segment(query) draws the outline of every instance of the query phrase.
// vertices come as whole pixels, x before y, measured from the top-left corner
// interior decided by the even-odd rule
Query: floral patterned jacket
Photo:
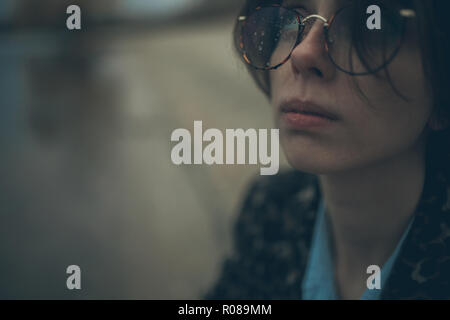
[[[252,186],[234,227],[233,254],[226,259],[222,266],[219,279],[202,298],[209,299],[239,300],[302,299],[301,286],[309,251],[316,214],[320,199],[320,191],[317,177],[299,172],[288,172],[272,177],[262,177]],[[450,209],[447,185],[441,174],[431,173],[426,176],[423,192],[415,213],[415,219],[383,290],[380,299],[450,299]]]

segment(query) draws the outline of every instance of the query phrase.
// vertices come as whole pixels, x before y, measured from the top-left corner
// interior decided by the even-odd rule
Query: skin
[[[324,44],[323,23],[317,20],[302,43],[295,48],[289,61],[279,69],[271,71],[271,102],[274,107],[275,122],[280,129],[281,143],[290,164],[296,169],[318,175],[331,226],[334,247],[335,277],[341,299],[359,299],[366,289],[367,267],[374,264],[382,267],[392,253],[414,213],[423,188],[425,173],[425,149],[428,131],[432,122],[432,107],[431,98],[427,91],[421,59],[421,55],[413,29],[409,27],[403,47],[388,68],[395,86],[409,101],[404,100],[395,93],[383,74],[357,77],[358,84],[368,99],[363,98],[356,88],[353,77],[337,70],[328,57]],[[320,105],[336,114],[340,118],[324,128],[293,130],[283,121],[278,107],[283,100],[297,98]],[[310,1],[290,1],[303,5],[312,13],[317,13],[328,19],[342,3],[332,0],[314,0]]]

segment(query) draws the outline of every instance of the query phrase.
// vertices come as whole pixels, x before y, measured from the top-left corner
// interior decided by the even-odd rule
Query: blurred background
[[[243,0],[0,0],[0,149],[0,299],[197,299],[213,284],[220,271],[222,259],[231,251],[233,223],[248,184],[259,172],[259,166],[174,166],[170,159],[172,131],[177,128],[193,129],[193,120],[202,120],[204,128],[272,128],[270,105],[253,83],[232,47],[231,27]],[[82,31],[66,30],[66,8],[71,4],[80,5],[82,12]],[[73,264],[80,265],[82,290],[69,291],[66,287],[66,267]]]

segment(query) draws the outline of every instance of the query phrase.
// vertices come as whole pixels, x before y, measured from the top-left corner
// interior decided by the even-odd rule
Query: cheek
[[[432,104],[430,96],[426,88],[425,76],[422,67],[420,55],[417,50],[405,51],[404,49],[389,67],[390,80],[384,75],[380,78],[371,77],[365,80],[359,81],[360,87],[367,97],[366,105],[362,109],[366,116],[365,125],[370,130],[382,137],[386,142],[399,140],[398,142],[404,141],[406,143],[417,138],[424,130],[431,113]]]
[[[398,95],[393,89],[390,82],[386,79],[381,79],[373,77],[362,78],[358,80],[358,84],[366,99],[355,89],[350,89],[349,84],[338,89],[342,93],[338,96],[339,104],[346,112],[347,117],[340,137],[335,139],[337,152],[345,153],[347,159],[360,159],[353,161],[368,162],[394,156],[411,148],[420,142],[431,113],[431,100],[425,89],[423,72],[420,65],[412,71],[409,63],[410,72],[404,73],[408,64],[393,65],[391,72],[393,85],[403,97]]]
[[[354,118],[354,122],[348,124],[342,138],[343,145],[351,152],[367,158],[377,158],[390,157],[414,146],[420,139],[426,126],[428,114],[422,107],[422,105],[404,104],[399,103],[395,104],[384,105],[385,109],[379,109],[373,112],[361,113]]]
[[[269,71],[269,80],[271,92],[271,97],[272,105],[274,101],[278,101],[278,96],[284,92],[284,94],[289,86],[289,84],[293,85],[294,81],[293,80],[289,81],[291,74],[289,74],[287,66],[289,62],[283,66],[276,70]]]

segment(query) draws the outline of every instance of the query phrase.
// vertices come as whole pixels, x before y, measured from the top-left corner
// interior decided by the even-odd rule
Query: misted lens
[[[262,7],[257,10],[248,17],[243,24],[242,29],[242,42],[241,44],[245,60],[256,68],[265,69],[274,67],[286,61],[294,47],[296,43],[298,33],[301,29],[301,25],[299,17],[294,11],[279,7]]]

